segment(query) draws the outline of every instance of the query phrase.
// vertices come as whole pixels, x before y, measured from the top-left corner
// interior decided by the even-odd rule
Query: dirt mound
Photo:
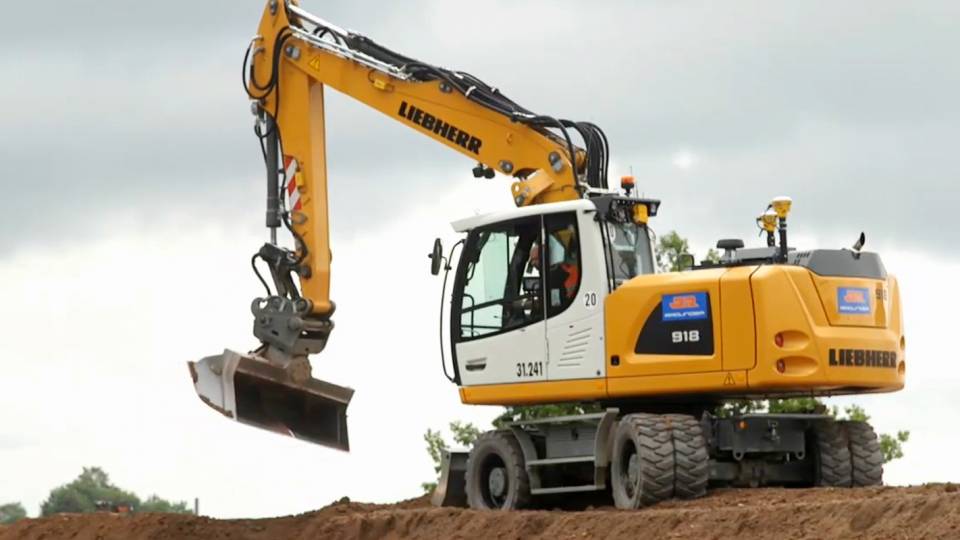
[[[317,511],[295,516],[253,520],[221,520],[181,515],[141,514],[126,516],[108,514],[64,515],[22,521],[0,529],[0,540],[47,540],[67,537],[78,540],[145,539],[287,539],[518,538],[543,538],[552,540],[594,538],[624,539],[641,537],[703,540],[735,537],[769,539],[804,538],[960,538],[960,488],[943,484],[903,488],[789,490],[785,489],[719,490],[696,501],[674,501],[639,511],[620,511],[610,508],[569,511],[479,512],[459,509],[431,508],[426,497],[389,505],[364,504],[342,500]]]

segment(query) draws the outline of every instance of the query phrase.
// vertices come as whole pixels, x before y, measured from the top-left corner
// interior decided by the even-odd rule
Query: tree
[[[82,473],[71,482],[53,489],[46,500],[41,505],[41,515],[46,516],[57,513],[67,512],[72,513],[96,512],[98,503],[110,506],[127,506],[135,510],[154,512],[189,513],[186,502],[170,502],[153,495],[141,505],[140,499],[133,493],[122,489],[112,484],[106,472],[98,467],[84,467]]]
[[[441,468],[443,451],[448,448],[441,431],[437,430],[428,429],[424,435],[424,439],[427,444],[427,450],[434,464],[435,473],[439,476]],[[453,436],[453,439],[456,444],[464,447],[470,447],[481,433],[481,430],[471,423],[465,423],[458,421],[454,421],[449,424],[449,428]],[[437,482],[425,482],[420,485],[426,493],[432,492],[437,486]]]
[[[672,231],[658,238],[656,253],[656,261],[659,269],[663,272],[670,272],[681,271],[680,260],[680,255],[690,253],[690,249],[688,240],[681,237],[676,231]],[[711,247],[706,253],[703,259],[704,262],[720,263],[720,253]]]
[[[173,502],[165,500],[154,494],[143,501],[137,509],[140,512],[166,513],[185,514],[192,514],[192,510],[187,505],[187,501],[181,501]]]
[[[46,500],[41,505],[41,516],[64,512],[77,513],[94,512],[97,508],[97,503],[101,501],[108,502],[113,505],[128,505],[134,508],[138,507],[140,501],[135,494],[121,489],[110,483],[107,473],[98,467],[84,467],[82,472],[76,479],[69,483],[53,489]]]
[[[0,505],[0,525],[4,525],[11,524],[19,520],[27,517],[26,511],[20,502],[14,502]]]
[[[721,258],[720,253],[716,249],[710,248],[707,252],[704,258],[704,261],[716,264],[720,262]]]
[[[656,253],[656,261],[659,269],[664,272],[672,272],[681,270],[679,262],[680,254],[689,253],[689,244],[687,240],[679,235],[676,231],[672,231],[658,238]]]

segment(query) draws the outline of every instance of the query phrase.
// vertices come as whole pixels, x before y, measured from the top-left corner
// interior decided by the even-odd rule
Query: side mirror
[[[442,265],[442,242],[438,237],[434,243],[432,251],[428,256],[431,260],[431,275],[438,275]]]
[[[678,255],[677,262],[678,271],[684,271],[692,269],[695,265],[695,260],[693,255],[688,253],[682,253]]]

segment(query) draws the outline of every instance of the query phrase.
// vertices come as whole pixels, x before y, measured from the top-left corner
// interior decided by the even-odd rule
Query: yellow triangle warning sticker
[[[727,373],[727,374],[724,381],[724,386],[736,386],[736,382],[734,377],[732,373]]]

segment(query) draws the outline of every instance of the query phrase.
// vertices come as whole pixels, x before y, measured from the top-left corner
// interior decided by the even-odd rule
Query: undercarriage
[[[441,480],[432,500],[436,506],[467,506],[477,509],[517,509],[534,506],[542,496],[573,493],[609,494],[618,509],[636,509],[674,498],[689,499],[705,495],[708,488],[730,486],[862,487],[882,484],[882,455],[877,436],[868,423],[856,421],[837,421],[827,415],[805,414],[750,414],[721,418],[705,412],[699,417],[690,414],[633,412],[625,414],[612,407],[601,413],[514,422],[503,429],[483,433],[469,451],[449,451],[444,454]]]

